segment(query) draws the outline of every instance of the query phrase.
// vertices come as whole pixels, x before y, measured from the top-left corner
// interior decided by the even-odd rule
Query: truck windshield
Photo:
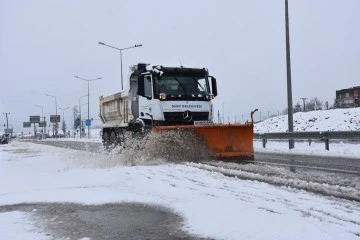
[[[185,76],[170,76],[167,75],[159,77],[159,76],[155,77],[155,94],[158,95],[161,93],[165,93],[169,97],[174,97],[178,98],[180,97],[207,98],[209,94],[209,86],[207,78],[203,77]]]

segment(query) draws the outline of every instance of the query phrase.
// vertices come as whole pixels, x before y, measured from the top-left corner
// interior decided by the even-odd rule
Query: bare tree
[[[323,102],[318,98],[316,97],[312,98],[306,103],[306,109],[307,111],[322,110],[323,106]]]
[[[301,110],[301,106],[299,102],[294,106],[293,111],[295,113],[302,111]]]

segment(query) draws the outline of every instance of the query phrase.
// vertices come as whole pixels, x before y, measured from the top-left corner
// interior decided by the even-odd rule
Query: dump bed
[[[134,118],[131,112],[131,109],[127,91],[123,91],[106,97],[100,96],[100,111],[99,116],[103,123],[103,128],[116,127],[127,127],[129,122]]]

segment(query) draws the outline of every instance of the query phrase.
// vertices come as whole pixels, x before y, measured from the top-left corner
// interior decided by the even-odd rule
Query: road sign
[[[42,121],[44,122],[39,122],[39,127],[46,127],[46,121]]]
[[[39,123],[40,121],[40,116],[30,116],[30,123]]]
[[[91,126],[91,120],[90,119],[86,119],[85,125],[87,126]]]
[[[60,122],[60,115],[50,115],[50,122],[53,123]]]
[[[30,128],[31,127],[31,123],[29,122],[23,122],[23,128]]]
[[[5,129],[5,134],[12,134],[13,133],[13,129]]]

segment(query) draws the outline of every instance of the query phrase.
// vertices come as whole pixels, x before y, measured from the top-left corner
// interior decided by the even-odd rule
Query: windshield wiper
[[[174,79],[179,83],[179,87],[180,85],[183,90],[185,94],[186,92],[186,91],[183,85],[177,77],[174,77]]]
[[[197,83],[197,85],[201,87],[202,91],[206,91],[205,90],[201,84],[199,83],[195,77],[192,77],[193,81]]]

